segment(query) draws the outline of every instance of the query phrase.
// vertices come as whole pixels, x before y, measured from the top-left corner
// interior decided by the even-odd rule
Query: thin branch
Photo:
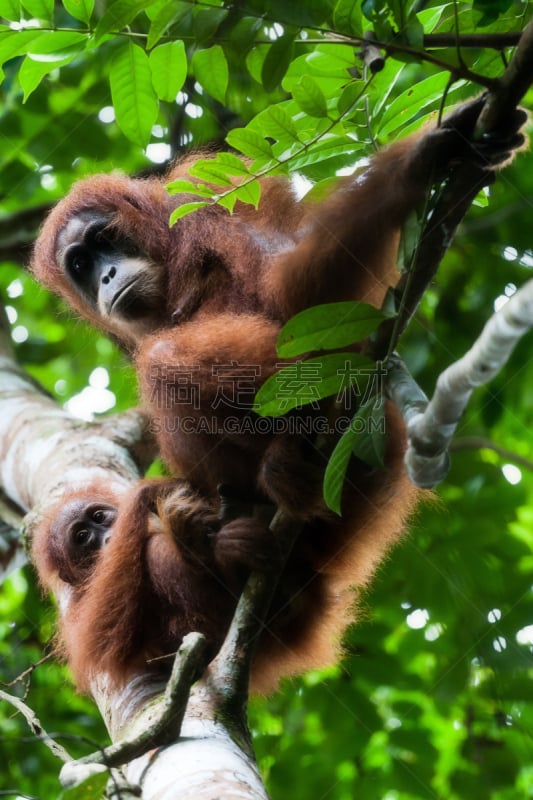
[[[210,671],[211,679],[221,698],[221,703],[232,709],[238,708],[246,702],[251,664],[257,641],[262,631],[264,622],[277,586],[277,580],[281,574],[295,542],[301,530],[301,525],[278,509],[269,527],[279,544],[279,558],[275,566],[275,573],[255,573],[250,576],[241,595],[229,630],[221,649],[212,663]]]
[[[40,738],[53,754],[64,762],[71,762],[71,757],[67,751],[47,734],[33,710],[20,699],[1,690],[0,691],[0,699],[8,703],[17,709],[24,717],[33,733]]]
[[[392,291],[393,308],[398,309],[398,315],[385,321],[378,329],[368,354],[376,360],[384,360],[395,347],[403,332],[409,323],[429,286],[434,279],[444,255],[452,243],[457,227],[465,216],[478,193],[491,179],[490,173],[475,164],[467,163],[457,170],[444,186],[429,219],[426,220],[419,238],[417,251],[410,267],[402,276]]]
[[[90,776],[102,771],[102,767],[106,769],[117,767],[143,755],[149,750],[172,743],[178,739],[192,684],[201,676],[206,666],[206,639],[201,633],[189,633],[184,638],[174,660],[172,672],[163,695],[154,710],[151,723],[142,730],[140,734],[130,739],[125,739],[77,760],[71,760],[61,769],[60,779],[63,786],[67,787],[77,785]]]
[[[507,461],[523,467],[528,470],[533,471],[533,460],[524,457],[512,451],[485,437],[477,436],[456,437],[451,443],[450,450],[454,452],[469,449],[476,450],[487,449],[493,451],[503,459]]]
[[[502,77],[498,80],[495,88],[489,95],[478,121],[479,133],[486,133],[497,129],[506,120],[528,90],[532,82],[533,70],[533,22],[531,22],[524,31],[511,60]]]
[[[495,82],[494,79],[468,69],[465,65],[455,66],[427,51],[404,44],[393,43],[376,40],[374,43],[376,47],[381,49],[391,56],[398,54],[408,55],[420,62],[424,61],[433,65],[453,75],[455,80],[466,80],[483,87],[488,90],[493,90]]]
[[[385,321],[379,328],[372,344],[371,353],[376,360],[382,360],[392,351],[416,310],[426,290],[433,280],[443,257],[451,243],[457,227],[467,212],[478,191],[489,183],[492,176],[476,164],[466,163],[454,171],[444,186],[429,219],[424,224],[417,251],[410,268],[402,277],[393,291],[393,302],[399,312],[396,318]],[[486,104],[491,108],[487,119],[483,110],[482,115],[484,133],[506,122],[509,114],[508,95],[513,97],[513,109],[533,81],[533,23],[530,23],[524,32],[519,45],[503,76],[495,82],[493,90],[488,94]]]
[[[424,48],[447,48],[459,46],[461,49],[470,48],[475,48],[503,50],[517,45],[521,37],[521,32],[506,32],[508,33],[489,34],[467,34],[441,33],[425,34],[423,41]]]

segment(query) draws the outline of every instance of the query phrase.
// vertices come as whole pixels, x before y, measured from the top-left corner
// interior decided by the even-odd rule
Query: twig
[[[503,50],[507,48],[516,46],[520,40],[521,36],[521,32],[506,32],[508,33],[489,34],[474,34],[436,33],[424,35],[423,44],[424,48],[446,48],[459,46],[461,48],[489,48],[499,50]]]
[[[108,769],[122,765],[144,754],[150,749],[167,745],[178,738],[192,685],[202,674],[206,666],[206,639],[201,633],[189,633],[184,638],[174,660],[172,672],[164,693],[155,710],[153,722],[137,736],[130,739],[125,739],[77,760],[71,760],[61,769],[60,780],[62,785],[67,787],[77,785],[92,775]]]
[[[442,260],[453,239],[456,230],[478,193],[489,182],[491,175],[477,165],[468,163],[463,165],[444,187],[429,220],[425,224],[421,233],[417,253],[409,270],[404,273],[392,291],[394,306],[399,310],[397,317],[388,319],[379,327],[369,353],[376,360],[384,360],[393,349],[416,311],[421,300],[435,276]]]
[[[71,757],[66,750],[47,734],[33,710],[20,699],[0,690],[0,698],[14,707],[23,715],[33,733],[40,738],[56,757],[67,763],[71,761]]]
[[[278,510],[269,526],[279,545],[279,558],[272,573],[253,573],[248,580],[241,594],[229,631],[219,652],[211,664],[210,679],[217,692],[221,709],[230,712],[235,722],[235,713],[244,708],[247,698],[250,670],[253,654],[276,589],[279,577],[301,530],[301,524]],[[243,717],[242,723],[246,728],[246,722]]]
[[[488,449],[494,452],[502,458],[517,465],[521,466],[533,472],[533,460],[524,457],[512,451],[485,437],[479,436],[465,436],[456,438],[451,442],[450,449],[453,452],[469,449],[474,450]]]
[[[490,92],[478,122],[479,133],[486,133],[497,129],[518,104],[531,85],[533,73],[533,22],[530,22],[523,33],[511,60],[502,77],[498,79],[495,86]]]
[[[453,240],[454,233],[480,189],[489,183],[492,175],[475,164],[465,163],[453,173],[445,185],[430,217],[423,227],[417,253],[408,273],[404,274],[393,291],[395,305],[399,312],[397,318],[387,320],[380,326],[372,343],[371,356],[377,360],[383,360],[394,348],[417,308],[425,292],[435,276],[443,256]],[[490,109],[488,118],[489,126],[483,110],[480,118],[484,118],[483,131],[491,130],[504,122],[509,113],[508,95],[513,97],[512,109],[516,105],[533,80],[533,23],[530,23],[524,32],[519,45],[503,76],[495,82],[493,90],[488,94],[486,102]]]

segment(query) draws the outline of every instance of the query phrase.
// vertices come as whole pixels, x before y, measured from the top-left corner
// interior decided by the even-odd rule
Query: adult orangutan
[[[276,340],[281,326],[294,314],[317,303],[354,299],[380,306],[388,287],[394,282],[399,230],[411,211],[421,204],[434,179],[443,176],[453,163],[473,159],[490,170],[505,163],[525,139],[519,130],[527,115],[516,110],[499,134],[475,143],[471,135],[483,102],[478,100],[461,107],[438,127],[395,144],[376,154],[365,172],[340,182],[337,189],[321,203],[297,202],[289,182],[279,178],[263,179],[259,209],[239,204],[232,215],[218,205],[205,206],[169,228],[171,210],[191,199],[190,195],[168,195],[164,184],[187,175],[192,159],[177,164],[164,178],[132,179],[119,174],[95,176],[77,183],[46,220],[35,248],[32,266],[37,278],[62,296],[83,316],[118,339],[133,353],[143,398],[152,413],[162,455],[178,479],[174,485],[179,496],[184,476],[216,519],[221,484],[236,500],[240,518],[213,531],[215,541],[236,538],[240,543],[225,555],[222,545],[218,557],[190,539],[174,521],[166,488],[163,503],[152,497],[150,514],[138,510],[146,489],[118,514],[109,543],[77,561],[76,550],[61,543],[62,558],[50,556],[55,530],[67,537],[69,512],[37,541],[43,581],[70,580],[72,553],[84,580],[73,579],[78,604],[65,633],[71,661],[104,668],[123,681],[138,661],[176,649],[183,634],[199,625],[217,645],[231,615],[240,581],[226,580],[236,565],[255,566],[251,552],[269,551],[268,532],[246,509],[270,502],[304,524],[281,579],[267,628],[258,649],[252,682],[258,689],[269,689],[281,676],[332,661],[336,654],[339,636],[350,617],[351,587],[365,585],[389,545],[399,537],[416,496],[402,472],[403,427],[393,409],[387,409],[388,438],[385,469],[380,472],[353,458],[344,495],[342,520],[335,520],[325,511],[319,488],[322,463],[311,438],[254,430],[252,405],[255,392],[277,367]],[[144,589],[117,576],[133,561],[142,572]],[[205,561],[201,579],[193,572],[186,551]],[[105,487],[97,487],[88,502],[106,500]],[[223,600],[215,584],[230,586],[231,599]],[[91,629],[101,638],[97,653]],[[90,537],[100,545],[105,539],[97,533]],[[118,585],[116,602],[110,600]]]

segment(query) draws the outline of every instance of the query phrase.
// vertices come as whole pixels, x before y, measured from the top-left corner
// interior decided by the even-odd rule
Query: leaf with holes
[[[237,128],[229,132],[226,138],[227,144],[251,158],[262,161],[274,161],[271,145],[267,142],[263,136],[247,128]]]
[[[328,112],[326,99],[316,80],[308,75],[304,75],[299,82],[292,87],[292,95],[297,104],[304,112],[310,116],[318,118],[327,117]]]

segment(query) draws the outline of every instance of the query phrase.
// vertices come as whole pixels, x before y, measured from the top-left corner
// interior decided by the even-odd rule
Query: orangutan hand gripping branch
[[[33,269],[38,279],[65,298],[80,314],[122,342],[134,357],[143,398],[152,413],[162,456],[178,479],[165,486],[144,485],[127,504],[114,502],[104,487],[94,486],[89,496],[69,498],[50,526],[45,525],[36,537],[36,562],[45,586],[60,580],[73,586],[72,602],[62,625],[67,655],[78,677],[103,668],[120,684],[147,659],[176,650],[184,633],[194,629],[205,632],[215,653],[230,620],[245,569],[261,567],[261,552],[276,557],[265,523],[244,511],[227,523],[219,522],[219,486],[226,487],[242,510],[270,502],[304,524],[284,571],[255,660],[251,688],[269,691],[282,676],[331,662],[338,654],[338,639],[350,617],[353,596],[348,587],[365,585],[390,544],[400,536],[416,495],[403,474],[403,426],[393,408],[387,410],[388,439],[385,471],[375,471],[353,458],[343,499],[343,518],[334,520],[324,507],[319,486],[323,459],[307,437],[254,430],[251,408],[256,390],[277,369],[276,340],[281,326],[297,312],[313,304],[353,299],[380,305],[389,286],[394,283],[399,230],[409,214],[423,201],[432,181],[441,178],[456,161],[475,160],[489,171],[506,163],[525,138],[519,131],[527,116],[517,110],[499,135],[475,144],[470,138],[483,101],[475,101],[460,108],[438,128],[404,140],[378,153],[363,174],[341,181],[332,195],[319,204],[295,201],[290,183],[278,178],[263,179],[259,209],[238,205],[232,216],[216,204],[200,209],[169,228],[171,210],[191,199],[188,195],[169,196],[164,184],[187,175],[192,159],[177,164],[166,177],[135,180],[116,173],[81,180],[49,215],[35,247]],[[183,477],[191,484],[181,514],[171,489],[183,500]]]

